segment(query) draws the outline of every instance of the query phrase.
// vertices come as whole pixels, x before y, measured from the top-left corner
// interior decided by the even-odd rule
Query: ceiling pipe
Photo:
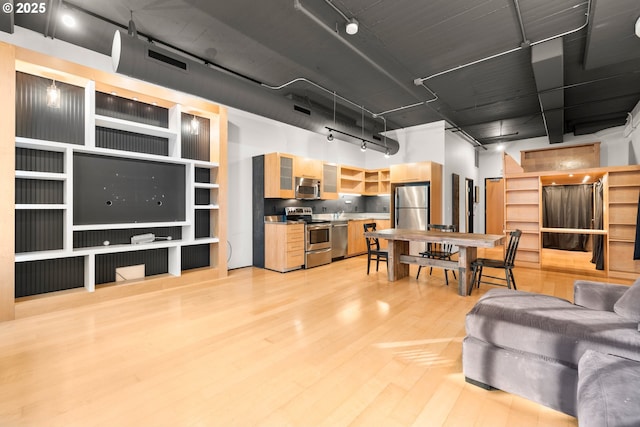
[[[417,99],[416,94],[404,83],[399,80],[368,56],[350,43],[338,33],[333,28],[329,27],[301,4],[300,0],[294,0],[294,8],[299,11],[309,18],[333,37],[345,46],[351,50],[368,63],[376,70],[395,83],[407,93]]]
[[[137,38],[129,36],[123,30],[115,31],[112,50],[112,58],[114,71],[179,91],[196,95],[226,105],[321,134],[326,134],[326,125],[333,122],[333,117],[321,108],[310,108],[306,105],[297,105],[294,100],[278,95],[267,89],[259,83],[241,78],[234,74],[191,60],[171,51]],[[388,149],[392,155],[399,151],[399,142],[383,135],[378,135],[378,131],[368,128],[366,138],[375,141],[369,147],[384,154]],[[344,132],[355,134],[360,133],[362,129],[355,120],[351,122],[342,120],[337,123]],[[339,139],[358,145],[360,141],[354,141],[347,138]]]
[[[563,33],[559,34],[537,41],[530,43],[530,45],[522,46],[522,45],[512,49],[483,58],[436,73],[422,78],[418,78],[414,80],[414,84],[417,86],[428,80],[471,66],[493,59],[521,50],[530,46],[534,46],[551,40],[575,33],[583,29],[588,25],[591,6],[593,0],[588,0],[587,5],[588,3],[585,23],[576,28]]]

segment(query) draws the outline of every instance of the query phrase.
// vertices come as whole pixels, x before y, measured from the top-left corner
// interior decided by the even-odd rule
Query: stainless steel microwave
[[[320,199],[320,180],[300,177],[295,177],[295,198],[303,200],[311,200]]]

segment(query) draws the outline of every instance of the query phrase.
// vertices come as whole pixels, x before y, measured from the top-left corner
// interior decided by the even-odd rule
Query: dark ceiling
[[[263,84],[262,89],[332,110],[336,92],[341,116],[351,116],[355,124],[360,123],[363,111],[385,117],[387,129],[402,128],[442,120],[477,145],[549,135],[551,142],[562,142],[563,133],[585,134],[624,124],[628,113],[640,99],[640,39],[634,35],[634,25],[640,14],[640,1],[636,0],[206,0],[62,1],[49,1],[51,15],[16,15],[14,24],[109,55],[115,24],[126,29],[132,14],[138,34],[162,45],[181,49],[195,57]],[[58,22],[54,12],[72,10],[79,24],[72,30]],[[357,18],[361,27],[356,35],[346,35],[344,16]],[[263,86],[279,86],[299,78],[306,78],[276,91]],[[250,105],[230,106],[251,111]]]

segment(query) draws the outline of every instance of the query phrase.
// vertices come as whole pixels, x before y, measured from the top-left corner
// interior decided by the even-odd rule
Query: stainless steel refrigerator
[[[430,210],[429,206],[430,194],[430,187],[428,183],[422,183],[418,185],[408,185],[396,187],[395,194],[395,228],[412,229],[427,230],[430,218]],[[410,245],[410,253],[415,255],[424,250],[425,244],[413,242]]]

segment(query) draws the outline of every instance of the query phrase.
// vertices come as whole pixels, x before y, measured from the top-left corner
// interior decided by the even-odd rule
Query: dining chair
[[[367,275],[370,271],[370,265],[372,261],[376,261],[376,271],[378,271],[380,261],[382,262],[388,263],[388,251],[385,249],[381,249],[379,239],[375,237],[365,237],[367,248],[367,254],[368,258],[367,263]],[[376,231],[376,223],[364,223],[364,232],[372,231]]]
[[[514,263],[519,242],[522,232],[516,229],[510,232],[510,237],[506,251],[505,256],[503,260],[486,258],[479,258],[471,263],[473,270],[473,277],[468,292],[470,296],[475,284],[478,289],[481,283],[493,285],[504,286],[511,289],[517,290],[515,279],[513,273]],[[485,275],[483,276],[506,283],[505,284],[482,280],[484,268],[504,269],[505,274],[505,278],[495,276]]]
[[[427,243],[427,250],[419,253],[423,257],[441,260],[446,260],[451,261],[451,256],[458,252],[454,250],[454,246],[450,243]],[[444,232],[456,232],[456,225],[430,224],[427,226],[429,230],[438,230]],[[448,273],[449,269],[445,269],[444,272],[446,285],[449,286]],[[418,280],[422,267],[423,266],[419,266],[416,278]],[[454,278],[457,279],[454,269],[452,271]],[[429,275],[432,274],[433,267],[430,267]]]

